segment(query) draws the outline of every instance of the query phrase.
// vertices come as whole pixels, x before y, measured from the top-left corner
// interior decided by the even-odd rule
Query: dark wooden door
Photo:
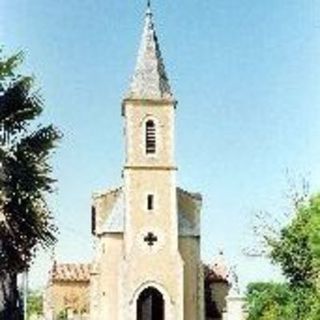
[[[142,292],[139,297],[137,303],[137,320],[164,320],[164,302],[162,294],[155,288],[149,287]]]

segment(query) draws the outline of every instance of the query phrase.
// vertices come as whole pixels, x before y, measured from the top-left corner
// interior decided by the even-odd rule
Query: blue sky
[[[267,209],[279,216],[286,206],[287,172],[295,179],[301,175],[309,180],[313,191],[320,190],[320,0],[273,0],[263,1],[249,0],[157,1],[153,3],[158,34],[172,86],[179,103],[177,111],[177,161],[179,168],[178,181],[183,188],[204,193],[202,253],[204,261],[210,262],[219,249],[223,247],[230,264],[236,264],[243,284],[253,280],[269,278],[277,274],[265,261],[246,258],[242,253],[242,249],[255,241],[251,235],[254,211]],[[64,133],[64,138],[53,159],[55,175],[58,179],[58,191],[50,200],[60,231],[56,254],[58,261],[85,261],[90,259],[92,246],[90,234],[90,200],[92,192],[121,184],[120,176],[124,150],[120,110],[121,100],[133,71],[141,32],[145,4],[144,0],[0,0],[0,38],[8,54],[22,48],[26,53],[25,72],[34,74],[47,106],[43,121],[56,123]],[[42,285],[50,262],[49,255],[44,253],[39,256],[31,274],[32,286]]]

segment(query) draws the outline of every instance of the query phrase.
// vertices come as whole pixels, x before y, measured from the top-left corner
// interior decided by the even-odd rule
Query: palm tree
[[[52,246],[55,241],[55,228],[52,214],[47,204],[46,196],[53,191],[53,184],[55,180],[51,178],[51,167],[48,161],[51,153],[61,136],[58,130],[51,125],[45,126],[35,124],[34,121],[42,112],[44,105],[39,93],[33,90],[34,82],[32,78],[17,74],[16,69],[24,59],[21,52],[9,58],[0,58],[0,286],[0,320],[1,318],[1,310],[8,313],[3,317],[7,320],[15,319],[11,315],[17,301],[16,278],[17,274],[27,269],[38,248]]]

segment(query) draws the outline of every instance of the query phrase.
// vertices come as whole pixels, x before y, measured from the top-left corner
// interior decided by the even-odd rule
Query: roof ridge
[[[195,199],[195,200],[202,201],[203,198],[202,197],[201,193],[195,192],[190,192],[180,187],[177,187],[177,191],[189,196]]]
[[[111,187],[107,189],[99,191],[93,192],[92,196],[93,198],[97,198],[102,197],[106,195],[120,192],[123,188],[123,186],[119,186],[117,187]]]

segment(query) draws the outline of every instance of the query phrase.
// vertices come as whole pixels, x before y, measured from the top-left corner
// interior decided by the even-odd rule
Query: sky
[[[288,178],[298,184],[302,176],[309,181],[312,192],[320,191],[320,0],[314,0],[201,0],[165,1],[153,0],[152,5],[163,55],[173,90],[179,102],[177,110],[176,151],[179,185],[188,190],[202,192],[204,199],[202,218],[202,258],[210,264],[219,251],[223,250],[229,265],[235,265],[243,287],[250,281],[279,279],[279,271],[263,259],[248,257],[242,253],[245,248],[255,246],[256,240],[252,235],[256,212],[267,210],[276,218],[281,217],[287,209]],[[122,133],[121,102],[133,73],[143,22],[146,0],[0,0],[0,41],[7,55],[21,49],[27,54],[22,72],[34,75],[47,105],[41,122],[52,122],[63,131],[64,137],[52,160],[55,176],[58,180],[56,193],[48,199],[60,230],[55,255],[58,262],[87,262],[92,258],[92,239],[90,233],[91,193],[121,184],[121,170],[124,158],[124,143]],[[52,254],[41,252],[32,268],[30,278],[32,287],[44,286]]]

